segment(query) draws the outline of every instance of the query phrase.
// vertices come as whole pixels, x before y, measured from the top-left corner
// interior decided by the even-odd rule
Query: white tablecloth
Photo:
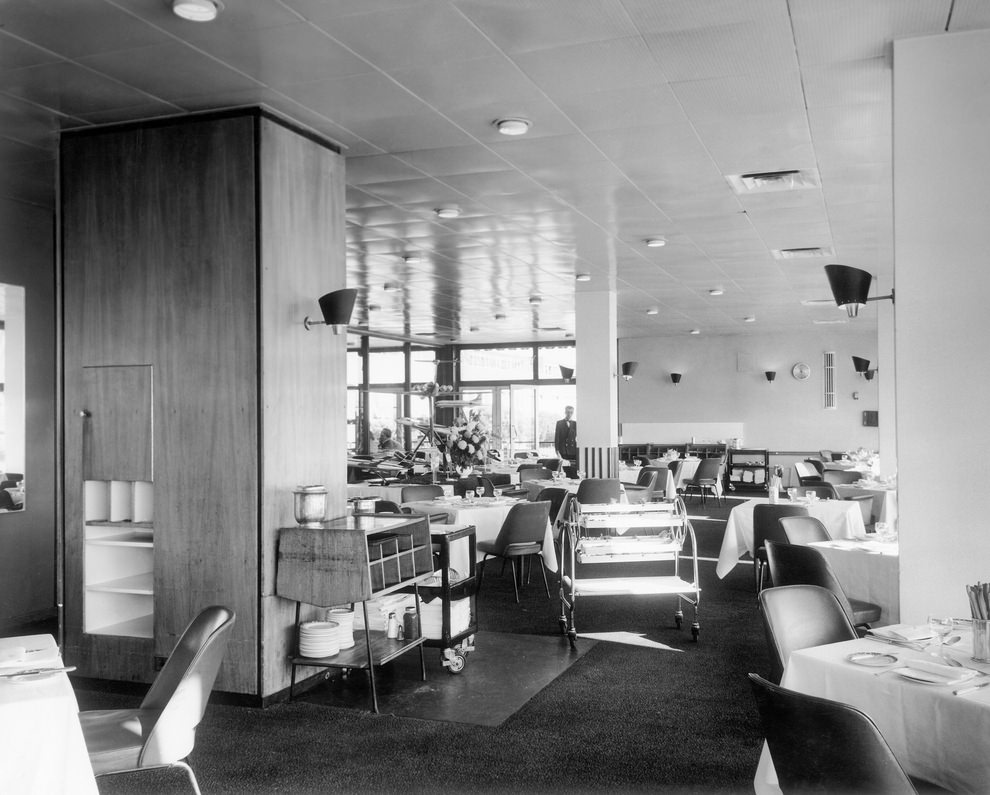
[[[873,504],[872,513],[875,521],[888,523],[893,528],[897,520],[897,496],[896,489],[868,488],[850,484],[841,484],[834,487],[841,498],[856,497],[866,495],[873,495]]]
[[[882,611],[881,616],[875,626],[899,623],[899,546],[897,542],[888,543],[877,541],[862,542],[848,539],[839,539],[828,542],[815,542],[808,545],[818,549],[828,561],[847,596],[881,605]]]
[[[78,706],[68,677],[64,673],[36,681],[0,679],[0,793],[48,795],[59,793],[97,793],[97,788],[78,717]],[[26,655],[31,667],[60,666],[61,662],[54,639],[49,634],[0,638],[0,653],[13,647],[46,650]],[[0,672],[16,671],[18,666],[4,665]]]
[[[739,504],[730,512],[724,533],[723,541],[716,569],[717,575],[723,579],[746,553],[753,554],[753,518],[755,506],[759,504],[769,504],[769,498],[755,498]],[[808,508],[809,514],[823,522],[833,539],[844,538],[854,538],[865,534],[861,508],[857,502],[841,500],[819,500],[812,503],[798,503]]]
[[[410,484],[384,486],[380,485],[368,485],[361,483],[347,485],[347,498],[358,497],[373,497],[378,499],[391,501],[400,504],[402,488]],[[453,484],[440,484],[445,494],[449,496],[453,495]]]
[[[485,498],[481,500],[450,500],[427,502],[413,502],[402,504],[417,513],[431,514],[446,513],[447,523],[454,525],[474,525],[476,529],[476,541],[494,541],[497,537],[503,522],[510,509],[517,501],[504,499],[497,502]],[[548,520],[543,542],[542,556],[545,565],[549,571],[557,571],[557,563],[551,525]],[[467,571],[467,544],[458,541],[451,544],[451,567],[462,572]],[[476,555],[479,561],[483,558],[483,552]]]
[[[848,653],[862,650],[892,652],[902,661],[913,658],[925,658],[926,653],[861,639],[796,651],[792,654],[785,668],[782,685],[788,689],[849,704],[865,712],[876,724],[907,773],[953,791],[986,793],[990,779],[990,756],[987,752],[987,739],[990,735],[990,687],[961,696],[953,696],[953,686],[928,685],[907,680],[893,673],[875,676],[878,669],[854,665],[844,659]],[[756,793],[780,793],[768,753],[765,747],[754,782]],[[990,672],[990,665],[978,664],[968,659],[971,653],[970,634],[964,630],[962,640],[946,652],[967,666]]]

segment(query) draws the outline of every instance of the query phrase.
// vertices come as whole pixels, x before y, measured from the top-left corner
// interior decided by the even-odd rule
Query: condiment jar
[[[416,606],[411,606],[406,608],[403,618],[403,622],[404,636],[406,640],[413,640],[420,637],[420,622]]]
[[[399,625],[395,613],[391,612],[388,617],[387,623],[386,634],[387,638],[393,639],[397,639],[399,635]]]

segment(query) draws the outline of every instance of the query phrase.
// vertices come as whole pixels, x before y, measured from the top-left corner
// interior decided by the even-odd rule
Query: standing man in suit
[[[557,422],[555,428],[555,438],[554,443],[556,452],[559,457],[573,463],[577,461],[578,452],[576,441],[576,422],[572,419],[574,411],[574,406],[565,406],[565,417]]]

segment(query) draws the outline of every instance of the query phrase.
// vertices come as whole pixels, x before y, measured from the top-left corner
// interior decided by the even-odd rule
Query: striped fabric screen
[[[578,457],[579,469],[584,471],[587,477],[598,478],[618,478],[619,466],[618,468],[619,456],[618,447],[580,447]]]

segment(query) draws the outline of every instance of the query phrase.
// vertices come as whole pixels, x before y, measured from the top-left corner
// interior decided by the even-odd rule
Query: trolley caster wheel
[[[679,615],[675,615],[674,619],[676,627],[679,631],[682,627],[683,618]]]
[[[466,665],[466,659],[464,655],[460,653],[454,653],[443,659],[443,664],[447,669],[449,674],[454,675],[461,673],[464,669]]]
[[[576,639],[577,635],[576,630],[572,629],[567,632],[568,638],[572,649],[576,649]]]
[[[567,622],[565,618],[561,617],[559,620],[559,624],[560,632],[563,636],[567,634]]]
[[[694,623],[691,628],[692,640],[697,643],[700,632],[700,624]]]

